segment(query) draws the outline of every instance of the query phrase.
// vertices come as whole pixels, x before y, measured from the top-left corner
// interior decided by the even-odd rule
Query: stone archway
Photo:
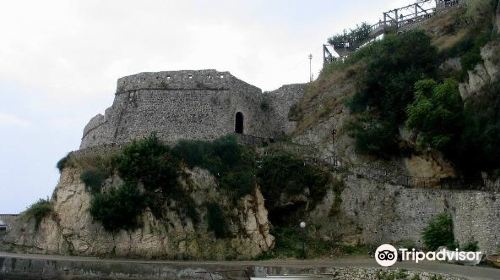
[[[235,118],[235,133],[242,134],[244,133],[244,127],[243,125],[244,121],[244,117],[242,113],[241,112],[237,112]]]

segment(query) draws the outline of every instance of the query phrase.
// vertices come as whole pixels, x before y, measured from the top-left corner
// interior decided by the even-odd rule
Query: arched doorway
[[[236,114],[235,121],[235,132],[239,134],[243,134],[244,130],[243,124],[244,118],[243,114],[241,112],[237,112]]]

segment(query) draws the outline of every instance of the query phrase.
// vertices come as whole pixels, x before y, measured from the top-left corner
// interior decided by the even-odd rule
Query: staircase
[[[370,26],[370,32],[369,37],[359,41],[353,40],[335,45],[325,44],[323,46],[323,55],[324,65],[336,60],[334,53],[337,53],[340,58],[346,57],[358,49],[368,44],[389,31],[406,31],[415,28],[418,24],[431,18],[438,12],[444,11],[456,6],[462,5],[465,0],[423,0],[413,4],[391,10],[383,13],[383,19],[379,20],[379,22]]]

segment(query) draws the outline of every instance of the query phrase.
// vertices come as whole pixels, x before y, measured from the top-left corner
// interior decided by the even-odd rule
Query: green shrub
[[[312,165],[304,163],[304,160],[289,154],[281,154],[264,157],[262,164],[262,168],[259,169],[258,176],[261,187],[267,199],[275,200],[278,199],[282,192],[290,195],[301,194],[308,188],[312,196],[322,197],[326,191],[325,185],[329,182],[329,174]]]
[[[145,206],[145,198],[143,194],[141,194],[136,185],[131,183],[126,183],[115,189],[113,189],[107,192],[94,194],[91,199],[90,212],[94,220],[101,222],[104,228],[108,231],[117,231],[121,229],[133,229],[139,226],[138,217],[142,212]]]
[[[335,46],[343,46],[343,44],[348,43],[350,44],[350,48],[356,48],[363,44],[370,38],[371,26],[365,22],[360,25],[357,25],[356,28],[352,29],[348,32],[346,31],[342,34],[337,34],[328,39],[328,43]]]
[[[490,25],[491,21],[496,10],[495,8],[498,0],[469,0],[465,2],[467,2],[465,14],[462,16],[465,22],[474,26]]]
[[[461,17],[463,28],[467,28],[467,32],[466,36],[449,49],[442,52],[442,57],[445,59],[449,57],[460,57],[462,69],[460,77],[463,81],[467,76],[467,71],[474,69],[476,65],[482,62],[482,58],[480,54],[480,48],[492,39],[492,30],[494,26],[493,20],[497,1],[493,0],[476,0],[467,2],[465,13]]]
[[[249,148],[238,144],[236,138],[231,135],[217,139],[213,142],[199,141],[180,141],[172,150],[173,154],[182,160],[187,165],[191,168],[197,166],[209,170],[213,175],[219,179],[220,186],[230,194],[235,199],[251,193],[255,185],[255,152]]]
[[[432,79],[418,81],[415,85],[415,100],[407,107],[408,117],[406,124],[410,129],[416,129],[418,132],[418,142],[422,149],[429,147],[446,152],[450,152],[454,139],[459,138],[463,125],[463,104],[458,89],[458,84],[456,81],[449,79],[442,84],[438,84]]]
[[[277,256],[284,257],[288,257],[303,258],[304,256],[302,249],[302,243],[306,242],[304,234],[301,234],[297,228],[283,227],[276,228],[271,232],[275,238],[275,245],[274,252]]]
[[[263,158],[261,167],[258,171],[257,175],[260,186],[265,199],[266,206],[270,213],[270,219],[273,224],[280,224],[282,219],[291,219],[294,213],[291,211],[287,213],[286,217],[279,215],[278,205],[282,194],[290,195],[296,195],[308,193],[308,198],[310,202],[310,209],[314,208],[315,203],[321,201],[327,190],[326,186],[330,181],[330,174],[326,171],[316,166],[307,163],[302,159],[290,154],[283,153],[267,156]]]
[[[187,140],[181,141],[173,148],[173,153],[180,158],[190,167],[194,167],[196,166],[207,169],[214,175],[219,176],[223,173],[231,169],[232,166],[243,164],[243,147],[238,144],[235,136],[231,135],[217,139],[212,142]]]
[[[56,167],[58,168],[59,172],[62,172],[64,168],[66,168],[71,156],[71,153],[69,153],[64,157],[62,158],[57,162]]]
[[[108,175],[103,171],[99,169],[90,169],[83,171],[80,176],[80,178],[85,185],[87,190],[91,193],[96,193],[100,192],[103,183],[107,177]]]
[[[398,132],[399,125],[403,123],[406,118],[405,108],[413,101],[415,82],[425,77],[434,77],[436,74],[438,58],[436,48],[432,46],[430,38],[423,31],[413,31],[395,35],[388,35],[383,40],[373,43],[366,52],[365,57],[367,68],[356,92],[347,105],[353,113],[367,112],[370,121],[356,125],[350,126],[355,137],[359,151],[376,155],[386,156],[388,154],[397,152]],[[367,132],[362,131],[366,126]],[[372,140],[375,144],[371,145]]]
[[[172,150],[173,154],[182,160],[188,167],[192,168],[197,166],[201,167],[205,167],[207,165],[205,161],[206,155],[210,152],[211,148],[209,143],[205,141],[189,140],[181,140],[174,146]]]
[[[160,190],[163,192],[171,194],[176,191],[177,182],[177,178],[179,174],[179,167],[177,158],[173,156],[168,146],[161,143],[159,139],[154,134],[140,141],[135,141],[125,147],[121,153],[114,158],[114,163],[121,178],[128,182],[141,182],[148,191],[153,191]]]
[[[220,185],[222,189],[227,190],[232,193],[234,198],[239,198],[252,193],[254,189],[256,183],[256,179],[253,170],[239,170],[237,171],[231,171],[224,174],[220,179]]]
[[[113,231],[136,227],[136,217],[142,212],[145,207],[149,207],[156,218],[163,219],[167,215],[165,205],[168,199],[175,200],[181,207],[177,209],[181,217],[190,217],[194,223],[198,222],[199,218],[192,199],[178,183],[178,178],[182,173],[181,162],[189,167],[198,166],[209,170],[218,178],[221,188],[235,199],[252,192],[255,185],[255,153],[250,149],[237,144],[235,137],[223,137],[212,142],[198,141],[181,141],[172,149],[165,145],[154,134],[146,138],[132,142],[126,146],[120,151],[114,154],[111,161],[95,160],[89,163],[84,164],[85,170],[81,175],[82,180],[92,194],[91,214],[96,221],[100,221],[107,230]],[[102,193],[101,188],[104,180],[116,171],[125,182],[123,186],[111,191]],[[137,189],[144,187],[142,194]]]
[[[423,31],[414,31],[396,35],[388,35],[383,40],[373,43],[371,54],[367,59],[368,64],[361,88],[357,91],[351,104],[355,108],[360,108],[363,112],[369,106],[377,111],[382,118],[390,120],[400,121],[405,118],[405,113],[404,109],[413,99],[414,84],[424,76],[434,76],[436,72],[437,50],[431,44],[430,38]]]
[[[230,237],[229,227],[226,220],[224,213],[218,204],[214,203],[209,203],[207,206],[207,216],[208,230],[214,232],[216,238],[225,238]]]
[[[390,123],[370,116],[365,114],[348,125],[349,134],[356,139],[355,146],[357,152],[364,154],[372,154],[380,157],[387,158],[397,153],[398,151],[398,144],[394,135],[397,133],[397,127]]]
[[[442,213],[431,220],[428,225],[424,230],[422,235],[425,246],[430,250],[437,250],[441,246],[446,246],[451,249],[454,249],[453,246],[455,246],[455,241],[453,231],[453,224],[450,214]]]
[[[478,241],[471,241],[460,247],[461,251],[471,251],[475,252],[479,251]]]
[[[483,93],[481,95],[467,101],[465,105],[464,120],[464,129],[460,139],[458,147],[454,157],[452,157],[457,165],[464,171],[471,174],[477,174],[481,171],[498,169],[500,165],[500,145],[498,145],[498,139],[500,139],[500,95],[497,93],[500,92],[500,80],[482,89]]]
[[[53,206],[51,201],[47,198],[48,199],[40,199],[35,203],[32,204],[23,214],[23,216],[29,219],[33,218],[35,221],[35,229],[37,230],[43,218],[47,216],[53,212]]]

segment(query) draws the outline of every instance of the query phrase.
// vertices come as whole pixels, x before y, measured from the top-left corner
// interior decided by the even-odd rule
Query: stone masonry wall
[[[271,126],[272,135],[275,137],[282,136],[279,134],[289,134],[296,128],[296,121],[289,120],[289,113],[292,106],[298,103],[303,96],[304,96],[306,84],[291,84],[289,85],[285,85],[274,91],[264,93],[265,102],[269,105],[269,114],[270,116],[268,125]]]
[[[235,128],[235,117],[237,112],[242,112],[243,118],[244,134],[262,137],[273,137],[290,131],[292,126],[285,117],[291,105],[303,96],[303,88],[299,85],[285,86],[275,92],[268,93],[264,96],[261,90],[238,79],[227,72],[219,72],[215,70],[201,70],[199,71],[175,71],[151,73],[142,73],[121,78],[118,82],[116,95],[112,106],[106,110],[105,115],[100,114],[91,119],[84,130],[81,149],[104,144],[119,144],[128,142],[134,139],[144,137],[155,131],[162,141],[175,142],[182,139],[211,140],[233,132]],[[265,96],[267,102],[274,108],[268,108],[263,105]]]
[[[379,245],[385,243],[396,243],[407,240],[414,241],[417,246],[422,246],[422,232],[432,218],[441,213],[445,212],[450,214],[453,220],[455,237],[461,246],[472,241],[477,241],[481,251],[491,253],[500,249],[500,193],[476,191],[468,191],[425,189],[415,189],[386,184],[379,184],[367,179],[352,175],[345,179],[345,188],[342,192],[340,200],[336,200],[333,191],[327,195],[323,203],[311,215],[312,222],[322,225],[322,232],[326,235],[343,235],[346,240],[355,243]],[[340,201],[339,212],[331,216],[331,210]]]
[[[37,280],[42,279],[78,279],[85,280],[96,279],[151,280],[206,279],[248,279],[248,276],[263,277],[270,275],[321,274],[331,274],[331,279],[344,280],[360,279],[367,280],[388,279],[401,279],[395,276],[408,275],[403,279],[415,279],[428,280],[432,279],[451,280],[469,279],[458,275],[460,273],[448,274],[397,269],[344,266],[334,266],[327,263],[321,264],[304,264],[298,265],[263,263],[199,262],[159,262],[127,261],[103,259],[92,259],[60,258],[37,256],[12,257],[8,256],[0,256],[0,277],[7,279]]]

